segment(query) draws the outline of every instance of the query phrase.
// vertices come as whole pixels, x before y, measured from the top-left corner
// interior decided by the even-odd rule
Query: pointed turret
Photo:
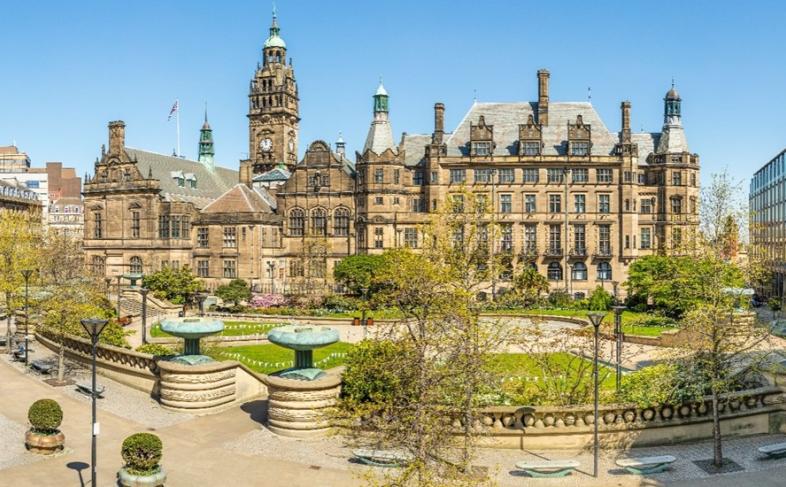
[[[396,148],[393,141],[392,128],[389,121],[389,96],[380,78],[379,85],[373,97],[374,101],[374,117],[370,127],[364,147],[363,152],[370,150],[378,154],[382,154],[385,150]]]
[[[214,155],[215,155],[213,138],[212,134],[212,130],[209,124],[207,114],[207,109],[205,109],[204,122],[200,131],[199,152],[198,161],[203,164],[208,168],[212,170],[214,167]]]
[[[664,98],[664,123],[657,150],[658,153],[680,153],[689,151],[687,141],[681,121],[681,98],[675,87],[673,79],[671,88],[666,94]]]

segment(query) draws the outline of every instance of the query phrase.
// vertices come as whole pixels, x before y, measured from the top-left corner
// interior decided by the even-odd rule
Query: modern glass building
[[[763,260],[773,273],[771,287],[758,290],[764,296],[781,296],[784,291],[784,284],[786,280],[786,148],[755,173],[751,181],[749,195],[751,256]]]

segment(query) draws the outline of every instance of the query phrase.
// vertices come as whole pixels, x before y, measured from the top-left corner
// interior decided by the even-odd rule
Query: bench
[[[524,461],[516,463],[516,468],[525,472],[531,477],[540,478],[564,477],[572,473],[581,464],[577,461],[568,459],[566,460],[542,460]]]
[[[399,450],[369,449],[357,449],[352,452],[355,459],[364,464],[372,466],[385,467],[399,467],[407,464],[412,461],[412,455],[407,452]]]
[[[27,353],[27,351],[24,346],[20,345],[17,350],[14,351],[13,354],[14,359],[18,361],[24,361],[26,357]]]
[[[786,442],[779,443],[771,444],[763,446],[757,448],[759,453],[772,458],[779,458],[786,455]]]
[[[41,360],[35,360],[30,363],[32,369],[43,374],[48,374],[56,367],[52,364],[50,364]]]
[[[676,461],[676,457],[669,455],[662,456],[636,457],[617,459],[615,463],[630,473],[638,475],[643,475],[661,472],[665,471],[670,465]]]
[[[78,391],[90,396],[92,392],[92,385],[85,383],[76,383],[76,387]],[[99,398],[103,398],[103,394],[105,390],[105,386],[97,384],[95,394]]]

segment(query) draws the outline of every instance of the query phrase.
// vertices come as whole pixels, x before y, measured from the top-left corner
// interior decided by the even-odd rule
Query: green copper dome
[[[286,43],[279,35],[275,34],[269,37],[265,42],[263,48],[274,48],[276,47],[281,48],[286,48]]]

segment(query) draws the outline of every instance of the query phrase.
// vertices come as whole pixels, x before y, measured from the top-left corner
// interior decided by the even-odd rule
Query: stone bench
[[[31,368],[36,371],[43,374],[48,374],[55,368],[53,364],[50,364],[40,360],[35,360],[30,363]]]
[[[786,456],[786,442],[779,443],[771,444],[763,446],[757,448],[758,452],[768,457],[777,458],[784,456]]]
[[[92,385],[84,383],[76,383],[76,387],[78,391],[87,395],[90,396],[92,392]],[[105,390],[105,386],[97,384],[95,394],[99,398],[103,398],[103,394]]]
[[[407,452],[399,450],[369,449],[357,449],[352,452],[355,459],[364,464],[373,466],[386,467],[399,467],[407,464],[412,461],[412,455]]]
[[[516,463],[516,468],[525,472],[531,477],[563,477],[568,475],[581,465],[577,460],[568,459],[566,460],[542,460],[524,461]]]
[[[630,473],[639,475],[643,475],[661,472],[667,469],[670,465],[676,461],[676,457],[669,455],[663,455],[662,456],[634,457],[617,459],[615,463]]]

